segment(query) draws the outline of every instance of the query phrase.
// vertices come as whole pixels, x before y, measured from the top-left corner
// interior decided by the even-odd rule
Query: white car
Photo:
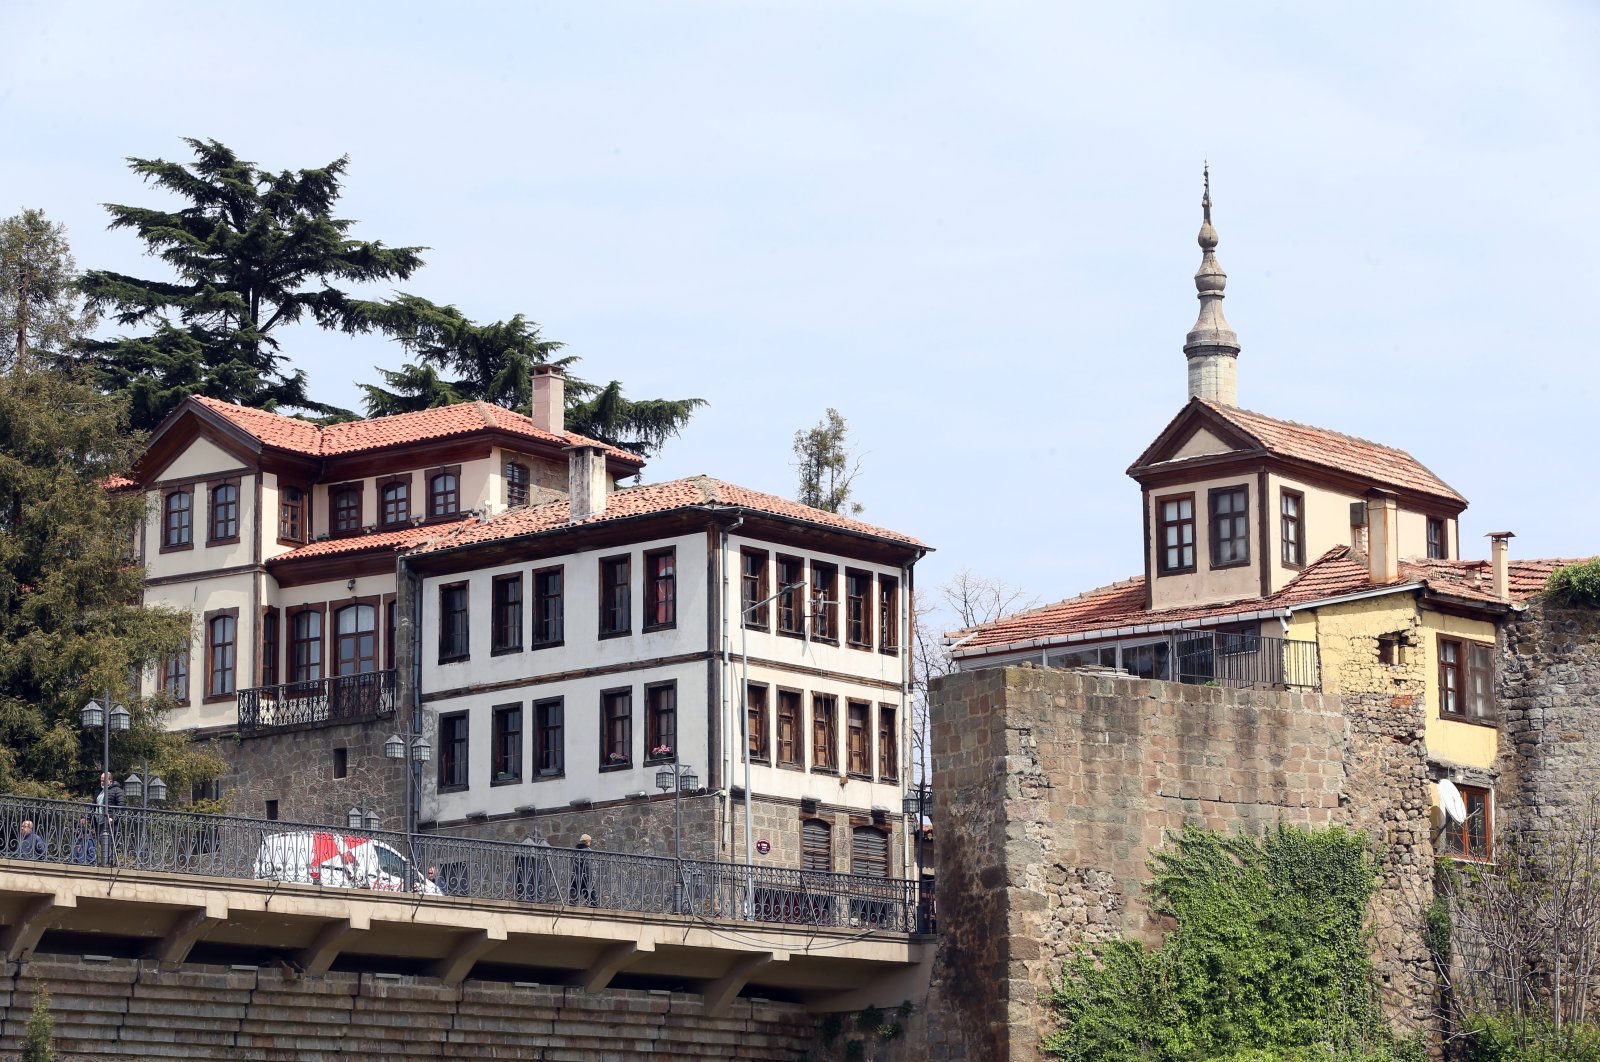
[[[440,888],[417,872],[405,858],[387,844],[361,836],[318,831],[299,831],[266,835],[263,839],[254,866],[255,879],[343,888],[442,895]]]

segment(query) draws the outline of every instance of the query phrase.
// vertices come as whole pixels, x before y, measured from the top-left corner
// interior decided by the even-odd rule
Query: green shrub
[[[37,982],[30,1017],[26,1025],[25,1037],[20,1056],[21,1062],[54,1062],[56,1057],[53,1042],[53,1020],[50,1010],[50,995],[42,985]]]
[[[1522,1022],[1480,1014],[1472,1016],[1463,1025],[1466,1036],[1463,1056],[1467,1062],[1591,1062],[1600,1057],[1600,1023],[1568,1024],[1558,1029],[1548,1022]]]
[[[1569,605],[1589,607],[1600,607],[1600,557],[1588,561],[1564,566],[1556,569],[1551,575],[1546,586],[1546,592],[1553,598]]]

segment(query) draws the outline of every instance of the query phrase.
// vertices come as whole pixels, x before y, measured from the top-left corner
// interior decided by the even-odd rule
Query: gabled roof
[[[290,417],[201,396],[192,396],[187,400],[199,404],[267,446],[311,457],[332,457],[466,435],[487,430],[499,430],[556,446],[579,445],[601,446],[610,460],[641,466],[645,463],[638,455],[571,432],[557,434],[543,429],[523,414],[485,402],[467,402],[415,412],[322,426]]]
[[[580,526],[598,525],[613,521],[689,508],[722,507],[734,508],[866,536],[921,549],[925,547],[914,538],[856,520],[704,476],[700,476],[616,490],[607,495],[605,511],[573,524],[567,498],[516,509],[480,521],[472,522],[419,547],[414,552],[424,554]]]
[[[1172,458],[1168,456],[1199,426],[1204,426],[1246,454],[1271,455],[1360,478],[1377,485],[1417,492],[1465,506],[1466,499],[1405,451],[1330,430],[1279,419],[1194,397],[1127,471],[1132,476],[1179,466],[1195,458]]]
[[[952,652],[961,657],[1062,641],[1094,641],[1096,633],[1108,638],[1135,628],[1172,629],[1185,625],[1204,626],[1266,614],[1281,613],[1345,597],[1375,591],[1415,588],[1487,605],[1503,604],[1492,593],[1492,565],[1486,561],[1401,561],[1397,581],[1381,584],[1372,584],[1364,558],[1341,545],[1309,565],[1295,579],[1273,595],[1209,605],[1145,609],[1145,577],[1139,576],[991,623],[950,633],[961,642]],[[1512,560],[1507,576],[1512,603],[1525,601],[1541,592],[1553,569],[1574,561],[1551,559]]]

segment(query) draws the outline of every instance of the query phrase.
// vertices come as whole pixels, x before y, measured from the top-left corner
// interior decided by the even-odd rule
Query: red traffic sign
[[[768,854],[771,849],[771,844],[767,839],[763,838],[756,841],[756,850],[759,854],[764,855]]]

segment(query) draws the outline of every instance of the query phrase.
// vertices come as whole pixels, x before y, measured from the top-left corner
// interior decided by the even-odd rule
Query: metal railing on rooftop
[[[351,722],[387,716],[393,713],[396,703],[395,670],[366,673],[245,689],[237,691],[238,727],[241,733],[301,725]]]
[[[1176,678],[1181,682],[1245,688],[1268,688],[1316,691],[1320,689],[1320,667],[1319,648],[1316,642],[1275,638],[1251,633],[1205,631],[1182,633],[1175,638]]]
[[[0,797],[0,857],[238,879],[283,881],[323,887],[435,894],[649,914],[902,933],[918,932],[919,886],[911,880],[692,860],[512,842],[346,828],[132,807],[115,809],[108,825],[96,805],[8,795]],[[31,822],[35,843],[20,833],[24,820]]]

